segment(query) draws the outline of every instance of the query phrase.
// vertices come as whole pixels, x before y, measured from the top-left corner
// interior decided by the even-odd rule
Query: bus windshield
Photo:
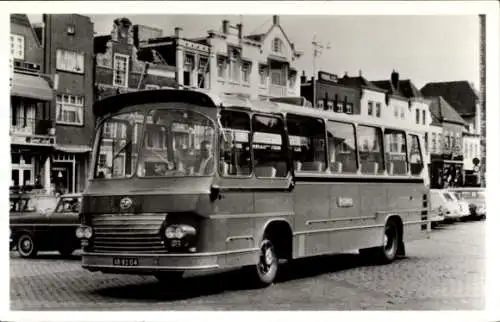
[[[137,176],[142,177],[200,176],[212,175],[214,168],[214,139],[215,129],[213,123],[209,118],[191,110],[179,109],[163,109],[151,109],[146,116],[144,125],[144,114],[136,112],[120,114],[110,119],[103,124],[99,149],[97,171],[99,178],[121,178],[131,176],[137,167]]]

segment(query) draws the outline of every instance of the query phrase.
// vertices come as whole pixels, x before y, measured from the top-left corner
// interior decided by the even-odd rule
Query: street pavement
[[[177,290],[159,285],[153,277],[91,273],[81,268],[78,256],[64,260],[55,253],[45,253],[35,259],[22,259],[12,251],[10,257],[10,288],[11,310],[266,310],[483,310],[485,303],[484,293],[485,273],[485,222],[468,222],[445,225],[432,231],[429,238],[406,244],[407,257],[388,265],[379,266],[371,265],[358,255],[337,255],[297,261],[290,266],[290,272],[284,279],[265,289],[254,289],[248,286],[242,273],[232,272],[187,276]]]

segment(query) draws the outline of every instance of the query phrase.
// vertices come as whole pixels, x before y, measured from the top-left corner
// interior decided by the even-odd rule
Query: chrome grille
[[[94,252],[134,252],[163,253],[167,252],[162,239],[160,230],[166,214],[99,214],[92,217],[92,225],[94,233],[93,248]]]

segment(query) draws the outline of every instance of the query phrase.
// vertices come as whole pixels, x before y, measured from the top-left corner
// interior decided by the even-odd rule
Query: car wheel
[[[17,244],[17,250],[21,257],[26,258],[31,258],[36,257],[37,253],[37,250],[35,242],[33,237],[29,234],[26,233],[21,235],[18,239]]]
[[[384,231],[384,241],[383,246],[365,249],[360,249],[360,254],[365,257],[370,261],[373,261],[378,264],[387,264],[392,262],[396,257],[398,253],[398,249],[400,246],[400,231],[397,225],[394,220],[388,220],[385,226]]]

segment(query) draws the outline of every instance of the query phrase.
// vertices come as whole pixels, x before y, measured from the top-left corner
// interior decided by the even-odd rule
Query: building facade
[[[467,122],[460,117],[460,116],[446,100],[440,97],[428,97],[431,103],[430,108],[432,119],[432,128],[442,127],[442,141],[440,140],[439,131],[436,136],[438,144],[441,142],[440,147],[435,153],[431,153],[430,157],[431,165],[430,169],[431,175],[430,180],[431,188],[442,188],[458,186],[463,186],[465,180],[464,165],[464,156],[462,151],[464,129]],[[433,135],[431,131],[431,144],[432,146]]]
[[[360,105],[361,95],[360,91],[354,88],[339,83],[337,75],[332,74],[320,71],[317,78],[313,79],[307,80],[305,75],[301,76],[301,88],[300,95],[312,103],[314,100],[314,93],[313,82],[316,82],[316,102],[315,107],[321,109],[328,110],[339,113],[354,114],[360,115],[361,111]]]
[[[169,65],[164,61],[153,51],[149,49],[138,50],[134,43],[134,29],[130,20],[126,18],[119,18],[114,20],[113,27],[110,35],[100,36],[94,37],[95,72],[94,85],[94,98],[97,100],[115,94],[139,90],[176,87],[175,74],[175,68]]]
[[[32,188],[42,189],[47,193],[50,189],[50,160],[56,141],[54,120],[55,112],[50,105],[54,99],[52,80],[49,75],[44,74],[43,46],[27,16],[23,14],[11,14],[10,19],[10,55],[11,75],[10,100],[11,106],[10,110],[11,168],[11,188],[16,189],[23,188],[34,189]]]
[[[474,88],[472,84],[466,81],[453,81],[451,82],[438,82],[428,83],[420,90],[424,95],[433,96],[442,96],[462,118],[465,122],[463,133],[463,138],[462,153],[464,157],[463,169],[465,178],[464,184],[469,185],[476,186],[481,184],[480,175],[482,157],[480,148],[481,144],[481,126],[482,112],[479,94]]]
[[[430,101],[425,99],[423,95],[413,83],[408,79],[401,80],[397,71],[392,71],[390,79],[386,80],[371,81],[374,85],[387,91],[386,104],[388,108],[388,112],[387,121],[396,124],[406,127],[421,134],[423,139],[422,145],[423,157],[425,163],[430,164],[429,138],[430,134],[430,126],[432,121],[430,113]]]
[[[168,64],[176,67],[176,79],[179,85],[190,88],[204,88],[219,94],[234,94],[253,99],[266,99],[272,97],[300,96],[300,86],[296,64],[301,55],[296,49],[285,33],[279,22],[279,16],[273,16],[273,23],[266,33],[249,35],[244,35],[243,24],[231,25],[229,21],[223,20],[220,31],[208,30],[208,36],[192,39],[183,38],[182,28],[176,28],[174,36],[147,40],[140,42],[139,47],[154,49]]]
[[[55,98],[50,109],[55,110],[56,143],[50,161],[52,190],[60,192],[79,192],[84,190],[86,186],[94,122],[92,113],[93,93],[93,24],[89,17],[75,14],[44,14],[42,23],[35,27],[36,32],[40,35],[43,44],[44,72],[54,79]]]
[[[359,94],[359,114],[364,117],[369,118],[382,118],[389,115],[387,110],[384,110],[387,91],[378,87],[364,78],[361,73],[356,77],[347,76],[347,72],[343,77],[339,79],[339,84],[356,89]]]

